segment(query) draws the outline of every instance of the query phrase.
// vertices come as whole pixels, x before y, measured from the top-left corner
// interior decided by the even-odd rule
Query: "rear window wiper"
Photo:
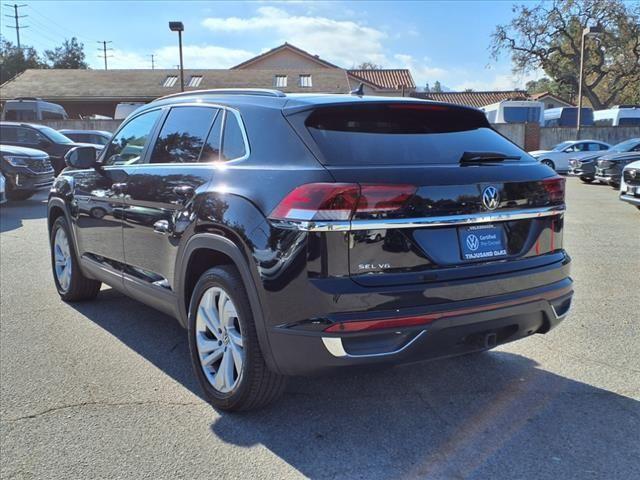
[[[498,162],[508,160],[519,160],[522,158],[519,156],[507,155],[502,153],[494,152],[479,152],[465,151],[462,155],[459,161],[461,163],[467,163]]]

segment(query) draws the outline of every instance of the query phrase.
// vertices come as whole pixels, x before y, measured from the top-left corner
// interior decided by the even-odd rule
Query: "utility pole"
[[[19,21],[20,18],[26,18],[27,15],[20,16],[18,13],[18,9],[27,6],[25,3],[20,5],[16,4],[10,5],[12,4],[4,4],[9,7],[13,7],[14,11],[14,15],[4,15],[7,17],[15,19],[15,26],[5,25],[9,28],[15,28],[16,32],[17,40],[17,46],[19,50],[21,50],[20,33],[20,28],[27,28],[27,26],[20,26]]]
[[[111,55],[107,55],[107,50],[111,51],[114,49],[110,48],[107,48],[107,44],[109,44],[113,42],[111,41],[99,41],[96,43],[102,44],[102,48],[103,54],[97,56],[104,58],[104,70],[108,70],[107,58],[113,56]]]
[[[151,67],[153,71],[155,68],[154,57],[156,56],[153,54],[149,54],[151,55],[147,55],[151,57]]]

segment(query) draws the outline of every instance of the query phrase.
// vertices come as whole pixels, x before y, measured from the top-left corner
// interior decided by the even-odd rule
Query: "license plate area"
[[[462,260],[467,261],[483,261],[506,257],[507,255],[507,244],[505,231],[503,225],[487,224],[485,225],[477,225],[462,227],[458,227],[458,236]]]

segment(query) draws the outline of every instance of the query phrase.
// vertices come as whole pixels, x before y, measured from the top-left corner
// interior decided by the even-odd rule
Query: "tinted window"
[[[221,133],[224,115],[222,111],[220,111],[217,116],[205,142],[200,159],[201,162],[210,162],[219,161],[220,159]]]
[[[176,107],[171,109],[165,121],[154,147],[150,163],[191,163],[198,161],[205,140],[218,110],[213,108],[205,107]]]
[[[55,143],[60,144],[66,144],[73,143],[72,140],[67,137],[56,130],[50,127],[46,126],[38,126],[38,131],[50,140]]]
[[[634,117],[636,118],[630,117],[632,118],[620,118],[618,122],[619,127],[620,126],[640,126],[640,117]]]
[[[38,144],[42,140],[46,139],[35,130],[30,128],[26,128],[18,127],[17,130],[17,142],[21,144],[30,145],[34,145]]]
[[[595,143],[589,143],[588,146],[588,150],[591,151],[599,151],[601,150],[603,146],[601,144]]]
[[[504,107],[503,112],[504,121],[507,123],[535,123],[540,121],[540,117],[541,109],[538,107],[517,107]]]
[[[227,112],[223,137],[222,160],[233,160],[244,156],[246,152],[244,140],[240,126],[236,117],[233,113]]]
[[[136,117],[130,121],[114,136],[109,144],[104,163],[107,165],[126,165],[139,163],[146,142],[153,128],[156,121],[161,114],[161,110],[154,110]]]
[[[0,126],[0,143],[8,142],[6,143],[12,142],[12,143],[17,141],[17,128],[12,126]]]
[[[43,110],[41,114],[43,120],[51,119],[55,120],[64,119],[64,116],[60,113]]]
[[[369,164],[373,165],[458,163],[464,152],[498,152],[519,157],[525,155],[523,151],[490,128],[482,112],[469,109],[436,105],[426,106],[415,104],[377,105],[321,108],[313,112],[306,121],[306,125],[324,157],[323,162],[333,165],[344,164],[348,165]]]

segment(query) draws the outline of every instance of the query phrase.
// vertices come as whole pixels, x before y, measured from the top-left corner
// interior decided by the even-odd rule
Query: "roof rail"
[[[237,95],[251,95],[258,96],[281,97],[286,97],[286,94],[279,90],[271,89],[240,88],[239,88],[224,88],[220,89],[213,89],[193,90],[175,93],[160,97],[152,101],[164,100],[164,99],[190,95],[206,94]]]

